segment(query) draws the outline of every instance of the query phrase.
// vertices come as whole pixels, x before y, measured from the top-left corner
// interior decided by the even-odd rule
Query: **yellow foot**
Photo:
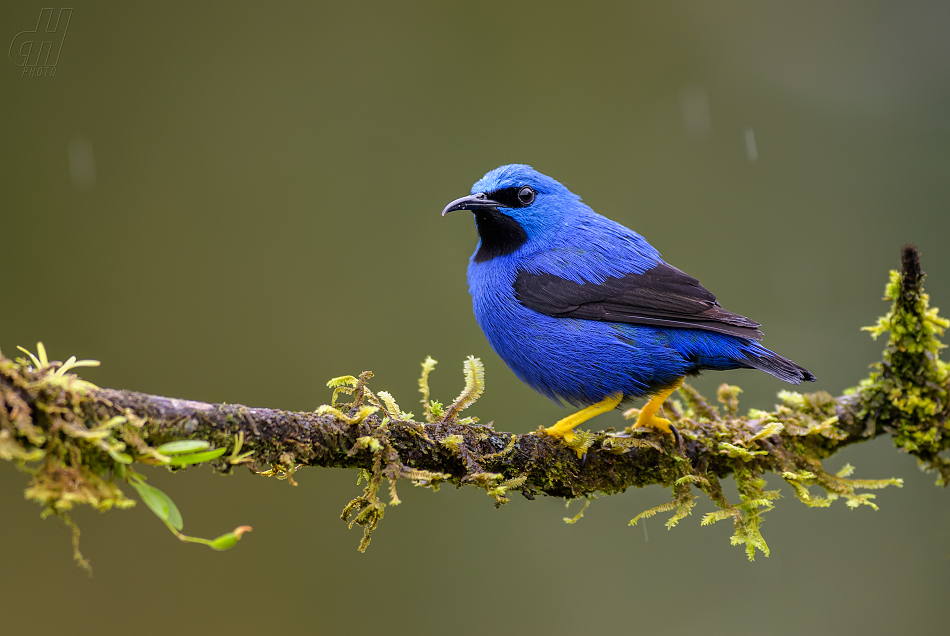
[[[647,415],[645,410],[642,410],[637,422],[634,424],[634,428],[649,427],[656,429],[668,434],[672,434],[671,427],[671,422],[667,419],[656,416],[652,414]]]
[[[569,426],[565,427],[563,424],[564,420],[562,420],[553,426],[543,429],[543,433],[550,436],[561,438],[564,443],[572,443],[577,437],[573,430],[573,426]]]
[[[682,385],[683,378],[679,378],[671,387],[663,390],[650,399],[648,403],[642,408],[639,416],[634,428],[649,427],[659,430],[667,434],[675,435],[671,429],[671,422],[664,418],[656,416],[656,412],[659,411],[666,399]]]
[[[614,409],[622,401],[622,393],[616,393],[593,405],[587,407],[578,412],[560,420],[554,425],[542,430],[543,434],[561,438],[564,443],[571,444],[577,437],[573,430],[578,425],[600,414]],[[583,451],[578,451],[578,456],[582,455]]]

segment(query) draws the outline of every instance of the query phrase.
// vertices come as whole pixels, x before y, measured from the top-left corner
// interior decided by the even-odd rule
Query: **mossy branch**
[[[33,356],[11,360],[0,355],[0,458],[12,461],[34,477],[25,494],[59,516],[79,502],[101,509],[133,505],[115,483],[130,480],[131,462],[158,464],[176,470],[193,461],[160,453],[160,445],[189,438],[211,443],[199,458],[225,474],[242,464],[259,473],[293,481],[293,473],[304,466],[351,468],[362,471],[368,486],[344,511],[343,518],[364,528],[363,550],[387,506],[400,503],[394,486],[401,478],[436,489],[441,483],[480,486],[501,506],[513,491],[531,499],[540,494],[568,499],[594,498],[657,483],[672,489],[672,501],[638,515],[636,519],[671,510],[670,527],[692,512],[696,489],[706,494],[720,509],[703,517],[703,525],[730,518],[735,526],[733,544],[745,544],[749,556],[769,550],[759,530],[762,514],[773,506],[779,492],[766,490],[764,476],[773,472],[790,484],[801,502],[821,508],[842,497],[849,506],[872,505],[873,495],[855,491],[900,484],[900,479],[851,480],[849,467],[835,475],[824,472],[821,461],[849,445],[889,434],[898,448],[916,456],[924,468],[938,472],[938,485],[950,482],[948,415],[950,411],[950,369],[939,357],[942,333],[949,323],[928,306],[917,250],[911,247],[902,252],[902,272],[892,272],[886,295],[893,308],[870,329],[874,337],[891,334],[882,359],[867,379],[837,399],[826,393],[781,392],[776,409],[739,415],[738,388],[722,384],[717,396],[723,412],[687,385],[666,411],[679,432],[679,440],[648,430],[578,432],[587,454],[580,460],[574,449],[538,432],[519,434],[498,431],[471,418],[458,418],[485,390],[481,362],[471,357],[465,364],[465,391],[447,408],[429,397],[428,379],[436,361],[426,360],[420,384],[425,422],[414,421],[387,391],[374,394],[367,385],[372,373],[331,379],[332,402],[308,413],[226,404],[213,404],[96,387],[67,372],[77,361],[53,362]],[[720,479],[734,476],[742,501],[733,504],[723,496]],[[390,502],[384,504],[378,495],[384,478],[390,483]],[[337,403],[340,392],[353,395],[352,403]]]

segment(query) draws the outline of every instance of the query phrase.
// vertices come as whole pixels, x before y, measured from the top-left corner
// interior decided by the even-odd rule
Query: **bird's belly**
[[[526,308],[515,301],[507,305],[507,311],[499,311],[496,304],[491,311],[480,311],[476,301],[476,317],[491,345],[518,377],[538,391],[557,401],[562,400],[575,405],[593,404],[619,391],[629,398],[643,396],[668,385],[689,372],[695,363],[687,359],[673,347],[663,330],[649,327],[547,316]]]

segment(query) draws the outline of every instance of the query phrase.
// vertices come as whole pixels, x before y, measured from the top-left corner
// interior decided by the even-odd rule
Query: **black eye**
[[[518,195],[518,199],[521,204],[525,206],[529,205],[535,201],[536,193],[534,189],[528,186],[524,186],[519,190]]]

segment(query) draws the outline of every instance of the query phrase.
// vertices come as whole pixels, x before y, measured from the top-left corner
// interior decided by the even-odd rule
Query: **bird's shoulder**
[[[580,283],[601,283],[612,277],[621,277],[627,274],[641,274],[663,263],[660,253],[639,234],[623,225],[596,214],[567,220],[556,235],[532,252],[519,259],[519,269],[532,274],[550,274]]]

